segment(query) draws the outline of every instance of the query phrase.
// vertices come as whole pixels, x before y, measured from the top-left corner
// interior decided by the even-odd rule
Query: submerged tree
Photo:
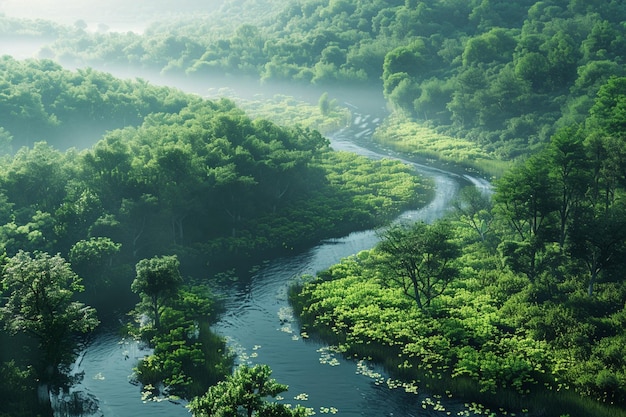
[[[394,226],[383,233],[382,240],[376,249],[384,255],[382,260],[385,271],[385,278],[400,285],[406,295],[414,299],[420,309],[430,306],[432,300],[443,293],[447,287],[458,275],[458,268],[453,264],[459,253],[459,249],[452,239],[453,234],[449,225],[443,221],[430,225],[419,222],[410,227]]]
[[[98,324],[95,309],[73,300],[74,293],[83,291],[80,277],[72,271],[70,265],[59,255],[52,256],[43,252],[31,253],[20,251],[14,257],[9,258],[2,272],[2,288],[7,301],[0,309],[0,317],[6,330],[13,334],[22,332],[32,335],[38,340],[42,353],[43,371],[39,376],[46,382],[52,382],[60,374],[59,367],[70,364],[76,347],[73,335],[92,331]]]
[[[138,262],[136,266],[136,277],[131,286],[132,291],[140,294],[144,303],[146,312],[151,316],[155,329],[160,328],[160,316],[168,300],[176,295],[182,283],[182,277],[179,271],[179,262],[176,256],[172,256],[154,257],[150,259],[144,259]]]
[[[272,372],[268,365],[256,365],[252,368],[242,364],[229,378],[209,388],[205,395],[194,399],[188,406],[194,417],[235,417],[244,416],[251,417],[256,416],[261,417],[304,417],[306,413],[304,408],[298,407],[292,409],[285,405],[267,401],[266,397],[275,397],[289,388],[285,385],[279,383],[270,377]]]

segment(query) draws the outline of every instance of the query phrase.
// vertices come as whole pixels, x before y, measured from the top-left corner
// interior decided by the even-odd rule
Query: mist
[[[50,20],[63,25],[86,24],[86,29],[92,31],[132,32],[141,33],[152,22],[163,19],[180,18],[187,16],[196,16],[212,12],[220,8],[225,1],[221,0],[202,1],[198,0],[181,0],[174,2],[162,0],[139,0],[130,2],[122,0],[110,0],[105,2],[93,0],[69,0],[63,1],[41,0],[28,0],[24,1],[12,0],[2,0],[0,4],[0,13],[9,17],[31,19],[41,19]],[[6,53],[3,48],[1,53]]]

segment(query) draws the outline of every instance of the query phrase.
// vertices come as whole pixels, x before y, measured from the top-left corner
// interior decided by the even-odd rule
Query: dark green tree
[[[71,363],[76,346],[76,341],[72,336],[76,334],[83,334],[91,331],[99,324],[94,309],[72,299],[75,293],[83,290],[80,277],[72,271],[69,264],[58,255],[51,256],[43,252],[29,253],[20,251],[14,257],[9,258],[2,272],[2,286],[6,301],[0,309],[0,317],[6,330],[13,334],[20,333],[30,334],[38,340],[42,355],[42,367],[39,371],[40,377],[46,383],[53,383],[62,373],[60,368]]]
[[[588,273],[587,278],[587,294],[591,297],[594,293],[594,288],[602,273],[617,265],[622,265],[626,249],[626,207],[622,204],[615,204],[607,209],[588,206],[578,208],[574,214],[569,250],[573,257],[583,262]]]
[[[554,227],[553,216],[558,207],[554,183],[549,174],[550,165],[543,154],[531,158],[521,165],[506,173],[497,183],[494,198],[496,213],[506,222],[510,225],[513,232],[512,240],[503,246],[505,258],[509,258],[512,250],[517,251],[523,247],[528,263],[520,272],[524,272],[532,281],[540,271],[539,256],[545,249],[547,242],[552,241]],[[516,260],[516,265],[520,265]]]
[[[482,242],[485,242],[488,234],[492,231],[494,217],[492,211],[493,206],[490,195],[486,195],[475,187],[467,187],[462,189],[458,199],[454,201],[453,206],[456,212],[459,221],[468,227],[476,233]]]
[[[589,165],[584,146],[584,133],[578,125],[561,129],[552,137],[547,151],[550,168],[549,176],[555,187],[555,196],[557,200],[558,226],[559,233],[558,242],[561,248],[565,245],[565,241],[568,235],[568,230],[571,220],[572,213],[581,202],[590,184]]]
[[[166,305],[176,294],[182,283],[182,277],[179,271],[179,262],[176,256],[171,256],[155,257],[148,259],[143,259],[136,264],[136,277],[131,286],[133,292],[140,294],[144,305],[145,312],[147,312],[153,321],[154,328],[158,330],[160,327],[160,317]]]
[[[80,241],[75,243],[70,250],[69,258],[72,265],[72,269],[82,276],[90,280],[89,288],[95,293],[100,288],[108,286],[111,282],[111,276],[108,276],[111,272],[114,257],[118,254],[121,248],[121,244],[114,242],[109,237],[98,237]]]
[[[380,260],[385,272],[384,279],[400,286],[406,295],[414,299],[420,309],[429,308],[433,299],[442,294],[459,273],[458,267],[454,263],[460,252],[458,247],[452,240],[453,235],[450,225],[444,222],[438,222],[432,225],[428,225],[422,222],[418,222],[409,227],[398,225],[390,227],[382,235],[382,240],[376,248],[383,256]]]

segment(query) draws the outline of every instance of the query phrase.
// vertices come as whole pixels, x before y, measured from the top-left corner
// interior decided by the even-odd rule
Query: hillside
[[[93,65],[101,67],[131,66],[158,70],[165,74],[184,74],[191,77],[210,77],[216,74],[246,75],[266,81],[287,80],[297,83],[379,85],[395,109],[450,136],[469,139],[496,158],[507,160],[542,148],[558,127],[583,121],[600,86],[611,76],[624,76],[624,52],[626,45],[622,23],[626,18],[626,6],[617,1],[534,1],[476,0],[384,1],[364,2],[305,0],[285,2],[250,0],[243,2],[226,2],[222,8],[196,18],[183,17],[151,25],[142,33],[92,33],[76,27],[63,33],[41,53],[73,65]]]

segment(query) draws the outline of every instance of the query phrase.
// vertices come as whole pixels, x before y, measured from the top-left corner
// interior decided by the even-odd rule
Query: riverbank
[[[512,166],[514,162],[499,159],[494,155],[486,151],[471,141],[449,136],[439,133],[434,129],[422,124],[418,123],[395,111],[376,129],[372,136],[372,140],[382,146],[411,157],[418,157],[436,160],[449,165],[459,167],[467,171],[491,178],[498,178]]]
[[[455,282],[427,311],[421,309],[396,286],[381,284],[386,273],[376,268],[378,255],[372,249],[343,260],[304,285],[290,289],[290,300],[303,332],[338,347],[337,351],[348,357],[366,358],[383,366],[393,376],[424,390],[483,405],[504,415],[556,416],[626,417],[626,409],[612,405],[619,397],[619,391],[612,391],[606,370],[594,375],[572,374],[590,365],[573,364],[567,350],[559,349],[552,342],[533,337],[532,323],[547,323],[557,310],[542,311],[522,299],[522,292],[537,291],[522,278],[502,271],[476,272],[477,262],[490,262],[494,260],[478,261],[479,253],[473,261],[466,254],[480,250],[466,242],[465,268],[459,281]],[[606,390],[592,397],[593,382]],[[585,386],[572,379],[576,377],[593,379]],[[578,337],[575,329],[560,335],[565,338]],[[531,324],[526,326],[514,323],[522,317]],[[590,393],[583,397],[584,389]]]

